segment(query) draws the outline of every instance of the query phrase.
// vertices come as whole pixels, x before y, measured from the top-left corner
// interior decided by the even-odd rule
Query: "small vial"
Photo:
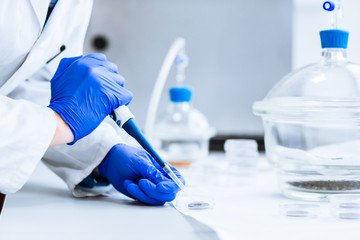
[[[241,165],[245,167],[251,167],[256,166],[259,155],[258,150],[258,146],[256,141],[251,139],[229,139],[225,141],[224,147],[226,155],[227,160],[231,163],[235,163],[239,165]]]
[[[257,143],[255,140],[247,139],[227,139],[224,145],[227,167],[224,174],[226,179],[227,184],[237,185],[242,183],[246,180],[250,180],[255,177],[256,173],[259,156]]]

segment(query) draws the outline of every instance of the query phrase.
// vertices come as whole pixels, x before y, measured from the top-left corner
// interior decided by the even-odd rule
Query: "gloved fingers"
[[[72,63],[79,59],[83,57],[84,56],[75,56],[77,57],[66,58],[62,58],[59,64],[60,70],[62,70],[62,71],[69,67]]]
[[[101,61],[105,61],[107,60],[105,55],[101,53],[91,53],[93,54],[89,54],[84,57],[85,58],[91,58],[96,59]]]
[[[103,67],[110,72],[118,74],[118,68],[116,64],[106,60],[106,56],[103,54],[99,53],[95,54],[97,53],[93,54],[86,55],[83,59],[88,63],[92,63],[94,67],[95,66],[101,66]]]
[[[169,164],[168,165],[174,173],[179,179],[180,181],[181,179],[181,181],[185,186],[186,181],[185,183],[185,179],[177,169]]]
[[[180,191],[181,190],[179,186],[172,180],[168,180],[170,181],[165,181],[158,184],[157,186],[157,190],[158,192],[169,193],[174,192],[176,193]],[[184,185],[186,184],[184,178],[178,170],[169,164],[168,165],[174,173]],[[168,174],[165,175],[169,178]]]
[[[93,59],[88,59],[88,61],[90,61],[94,63],[94,65],[98,66],[102,66],[103,67],[107,70],[112,73],[114,73],[118,74],[118,69],[117,65],[109,61],[105,60],[98,59],[96,58],[91,58]]]
[[[157,190],[161,192],[168,193],[169,191],[172,192],[174,187],[178,189],[177,191],[181,190],[180,189],[177,185],[170,177],[165,171],[165,170],[158,165],[158,170],[166,177],[168,181],[165,181],[161,183],[157,186],[158,188]],[[185,179],[178,170],[169,164],[167,163],[168,165],[174,173],[185,186]]]
[[[181,190],[179,186],[173,181],[172,180],[168,180],[160,183],[156,185],[156,190],[157,192],[166,194],[175,193],[175,194],[179,192]]]
[[[120,88],[124,87],[125,80],[122,76],[117,73],[114,73],[107,70],[104,71],[103,67],[95,69],[91,70],[96,73],[96,77],[99,79],[101,79],[101,83],[109,89],[113,89],[115,91]]]
[[[152,165],[147,165],[143,170],[142,176],[141,177],[149,180],[155,184],[161,183],[161,182],[165,181],[169,181],[169,177],[168,179],[161,171],[151,164]]]
[[[151,160],[154,166],[169,179],[172,179],[169,176],[161,166],[152,158],[151,159]],[[177,169],[172,166],[168,163],[166,163],[174,172],[175,174],[179,174],[180,176],[180,174],[177,170]]]
[[[76,56],[78,57],[66,58],[61,59],[61,60],[55,73],[53,77],[53,81],[54,80],[59,76],[62,75],[65,70],[74,62],[83,56]]]
[[[117,73],[111,72],[110,72],[106,74],[108,76],[102,76],[105,78],[110,79],[112,80],[107,82],[111,84],[114,86],[110,86],[113,88],[117,87],[116,88],[120,87],[117,85],[121,85],[119,86],[124,87],[125,80],[122,76]]]
[[[174,191],[169,193],[159,192],[157,190],[157,185],[146,179],[142,179],[140,180],[139,180],[138,184],[141,190],[146,193],[146,195],[153,199],[155,199],[161,201],[169,202],[174,200],[176,196],[176,194]]]
[[[120,73],[118,71],[118,68],[116,64],[109,61],[106,61],[104,65],[104,67],[105,67],[111,72],[116,74]]]
[[[110,114],[111,111],[114,110],[123,105],[127,105],[126,106],[130,103],[133,98],[133,94],[128,90],[125,88],[118,85],[113,85],[111,89],[112,93],[111,95],[107,94],[109,95],[103,103],[104,105],[109,107],[110,111],[108,114]]]
[[[130,180],[125,180],[124,183],[124,185],[128,192],[136,199],[144,203],[150,204],[153,205],[162,205],[166,202],[153,199],[148,196],[141,190],[139,186]]]
[[[180,188],[159,165],[155,161],[151,156],[151,155],[147,154],[148,156],[151,160],[153,165],[148,165],[147,170],[147,174],[143,174],[144,177],[148,179],[152,182],[158,185],[157,187],[157,191],[168,194],[169,193],[176,193],[181,190],[180,189]],[[184,178],[177,169],[168,164],[176,176],[185,184],[185,180]]]
[[[150,154],[148,154],[150,157],[150,159],[153,165],[160,171],[165,175],[167,174],[165,172],[162,168],[155,160]]]
[[[119,87],[115,93],[116,98],[117,96],[118,101],[117,106],[113,106],[116,107],[114,109],[122,105],[126,105],[126,106],[130,103],[133,98],[133,94],[130,91],[123,87]]]

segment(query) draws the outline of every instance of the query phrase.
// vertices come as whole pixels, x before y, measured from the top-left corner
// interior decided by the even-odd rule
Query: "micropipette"
[[[169,176],[182,190],[185,186],[184,185],[171,169],[167,163],[160,157],[142,133],[139,128],[136,124],[134,120],[134,116],[131,112],[128,107],[123,105],[111,112],[110,116],[120,128],[122,128],[140,144],[154,159],[163,169]]]

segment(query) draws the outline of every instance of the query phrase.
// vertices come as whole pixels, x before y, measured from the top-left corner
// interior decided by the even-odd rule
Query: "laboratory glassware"
[[[228,163],[234,164],[240,167],[247,168],[256,168],[258,158],[259,158],[258,146],[256,141],[251,139],[227,139],[224,144],[224,147],[226,159]]]
[[[220,182],[225,186],[231,186],[248,185],[255,182],[255,179],[257,170],[257,166],[259,158],[258,146],[256,141],[251,139],[227,139],[224,144],[225,156],[225,166],[222,173],[220,178]]]
[[[279,205],[279,209],[280,213],[281,214],[288,217],[301,218],[314,218],[318,216],[320,212],[320,206],[316,204],[293,203],[292,203],[287,203],[289,204],[283,204]]]
[[[154,129],[154,140],[157,145],[159,153],[165,160],[176,166],[188,166],[195,161],[206,157],[209,151],[209,139],[215,135],[215,130],[209,126],[208,121],[205,116],[191,105],[192,89],[191,87],[179,86],[181,87],[174,87],[169,90],[171,100],[166,111],[158,116]]]
[[[274,86],[263,101],[255,102],[253,106],[254,113],[262,117],[264,128],[266,155],[269,160],[278,170],[278,179],[281,190],[287,197],[309,200],[327,200],[333,194],[360,194],[360,65],[348,61],[346,52],[349,32],[337,29],[337,21],[334,29],[320,31],[321,43],[323,48],[321,62],[309,65],[290,73]],[[334,7],[333,11],[343,9]]]
[[[148,138],[152,138],[156,115],[162,92],[173,64],[175,63],[177,67],[177,72],[176,79],[179,85],[183,83],[185,76],[185,69],[188,64],[188,58],[185,52],[186,41],[182,38],[177,38],[173,43],[167,53],[164,59],[156,80],[151,97],[147,113],[145,127],[145,133]]]
[[[186,187],[183,191],[179,192],[176,199],[173,202],[174,206],[180,211],[185,210],[209,210],[214,208],[215,207],[215,203],[213,198],[209,192],[205,191],[204,191],[203,187],[194,188],[190,188]]]
[[[360,220],[360,195],[356,194],[355,195],[351,194],[338,194],[330,197],[330,212],[331,216],[332,216],[339,219],[348,220]]]

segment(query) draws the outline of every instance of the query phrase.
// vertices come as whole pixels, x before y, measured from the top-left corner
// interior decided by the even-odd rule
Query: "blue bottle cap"
[[[342,48],[346,49],[347,48],[349,32],[347,31],[335,29],[330,29],[332,30],[326,30],[320,31],[320,35],[322,48]]]
[[[170,100],[173,102],[190,102],[192,94],[192,90],[193,91],[191,87],[173,87],[172,89],[171,87],[169,91],[170,95]]]
[[[326,1],[325,3],[324,1],[323,8],[324,10],[329,11],[333,11],[335,8],[335,3],[331,1]]]

